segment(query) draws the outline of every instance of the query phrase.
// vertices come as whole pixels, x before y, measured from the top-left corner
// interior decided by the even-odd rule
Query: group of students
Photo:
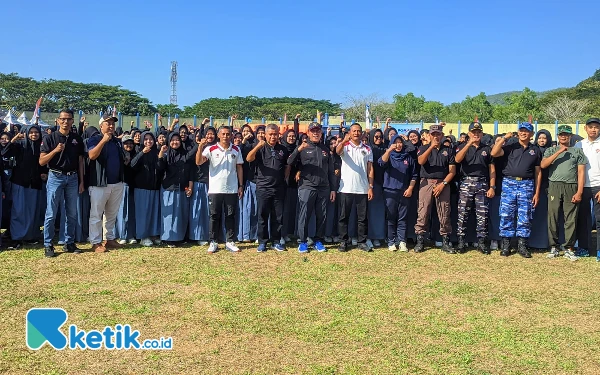
[[[59,241],[67,252],[81,253],[75,243],[90,241],[94,252],[104,252],[141,241],[142,246],[166,244],[169,248],[190,240],[208,246],[209,254],[218,251],[218,242],[225,242],[226,250],[239,252],[236,242],[256,242],[258,253],[268,250],[286,251],[286,245],[297,238],[299,252],[326,251],[325,243],[337,243],[339,252],[354,246],[367,252],[385,243],[390,251],[407,251],[410,240],[416,253],[424,251],[429,239],[447,253],[463,253],[471,245],[484,254],[498,248],[503,257],[511,254],[511,239],[517,237],[517,253],[529,259],[531,248],[549,250],[548,257],[564,256],[571,261],[590,254],[593,215],[600,222],[600,119],[592,118],[586,122],[587,139],[576,139],[569,125],[560,125],[556,145],[545,129],[535,134],[531,123],[520,123],[517,132],[492,136],[484,133],[480,122],[471,123],[467,134],[444,136],[443,124],[401,135],[386,121],[386,128],[364,131],[357,122],[333,135],[316,122],[310,123],[306,134],[299,133],[299,114],[286,132],[274,123],[254,129],[247,123],[238,131],[227,126],[211,127],[207,118],[198,129],[172,125],[167,129],[123,132],[116,117],[104,115],[96,128],[82,121],[77,129],[72,111],[66,109],[59,114],[56,127],[43,137],[38,125],[9,129],[0,135],[2,161],[3,225],[14,249],[39,240],[42,225],[45,256],[54,257],[55,226],[60,228]]]

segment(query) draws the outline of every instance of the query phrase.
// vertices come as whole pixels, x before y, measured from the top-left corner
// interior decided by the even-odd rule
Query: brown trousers
[[[431,179],[421,178],[419,193],[418,212],[417,221],[415,227],[415,232],[417,235],[425,233],[429,231],[429,220],[431,211],[432,202],[434,198],[436,202],[437,211],[440,223],[440,235],[445,236],[449,235],[452,231],[450,216],[451,209],[450,208],[450,186],[445,187],[437,198],[433,197],[433,190],[436,185],[442,183],[443,179]]]

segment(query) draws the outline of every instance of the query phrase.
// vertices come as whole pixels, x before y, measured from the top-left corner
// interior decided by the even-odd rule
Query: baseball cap
[[[590,118],[586,121],[586,125],[588,125],[592,123],[595,123],[600,125],[600,119],[598,118]]]
[[[121,142],[124,143],[128,141],[132,141],[133,143],[133,137],[130,135],[126,135],[122,137]]]
[[[560,125],[558,128],[558,134],[572,134],[572,127],[569,125]]]
[[[316,122],[311,122],[308,126],[308,130],[317,129],[315,128],[321,129],[322,125]]]
[[[483,130],[481,123],[477,122],[472,122],[469,126],[469,131],[476,130]]]
[[[528,122],[524,122],[520,124],[518,129],[526,129],[528,131],[533,132],[533,127],[531,123]]]
[[[102,125],[102,123],[111,119],[115,122],[118,122],[118,118],[109,114],[106,114],[101,117],[100,117],[99,121],[99,125]]]
[[[442,131],[442,126],[440,125],[431,125],[429,131],[430,134],[437,132],[441,133]]]

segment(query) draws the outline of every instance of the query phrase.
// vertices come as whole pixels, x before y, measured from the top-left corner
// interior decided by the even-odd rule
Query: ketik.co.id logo
[[[139,336],[140,332],[132,329],[128,324],[122,325],[117,324],[114,328],[107,326],[102,331],[94,330],[89,331],[81,330],[75,325],[69,325],[69,337],[65,336],[60,330],[68,318],[67,312],[60,308],[31,308],[26,315],[26,341],[27,347],[33,350],[39,350],[46,342],[55,349],[62,350],[66,348],[73,349],[90,349],[95,350],[103,348],[109,349],[126,350],[130,349],[137,350],[172,350],[172,338],[147,339],[140,342]]]

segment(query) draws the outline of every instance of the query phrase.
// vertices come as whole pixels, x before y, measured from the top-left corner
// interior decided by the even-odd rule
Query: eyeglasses
[[[58,118],[59,121],[71,121],[74,119],[72,118]]]
[[[374,135],[374,139],[382,139],[382,136],[380,136],[376,135],[375,137]]]

